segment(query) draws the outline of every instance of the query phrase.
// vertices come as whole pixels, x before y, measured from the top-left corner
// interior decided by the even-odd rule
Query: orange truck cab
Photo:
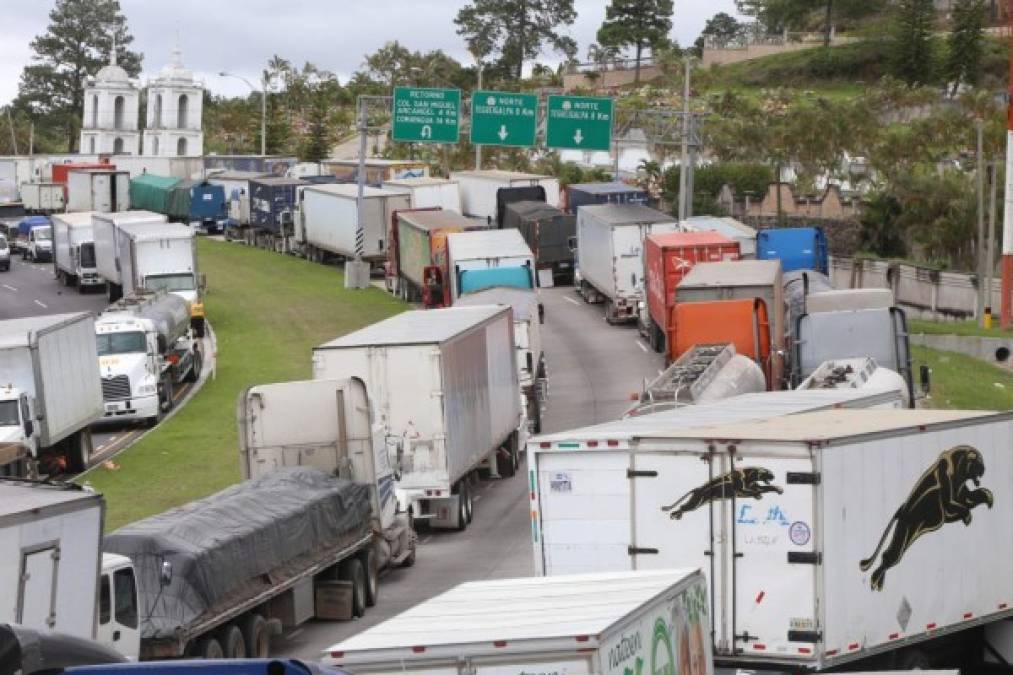
[[[694,232],[652,233],[646,237],[644,248],[647,311],[640,310],[638,325],[641,333],[658,353],[665,352],[667,347],[668,323],[675,300],[677,286],[697,263],[731,261],[740,260],[740,244],[724,235],[713,231]]]
[[[777,388],[770,338],[770,319],[764,299],[752,299],[678,303],[671,310],[669,325],[667,360],[672,363],[695,345],[726,343],[734,344],[737,353],[754,360],[764,372],[768,390]]]

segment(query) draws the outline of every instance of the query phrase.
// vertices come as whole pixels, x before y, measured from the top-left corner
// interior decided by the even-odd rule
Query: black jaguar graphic
[[[663,512],[670,512],[670,518],[678,520],[684,514],[697,509],[706,504],[723,499],[740,498],[748,498],[761,499],[762,495],[769,492],[783,493],[783,489],[770,483],[774,480],[774,474],[767,469],[760,467],[744,467],[719,476],[684,495],[670,505],[661,507]]]
[[[972,520],[971,510],[984,503],[991,509],[994,502],[992,492],[985,488],[969,489],[968,481],[979,487],[985,468],[981,453],[969,445],[960,445],[942,453],[936,461],[920,478],[908,497],[889,521],[873,554],[867,559],[860,561],[860,569],[865,572],[873,565],[891,531],[894,535],[883,552],[880,566],[872,573],[871,584],[872,590],[882,590],[887,570],[898,564],[912,543],[922,535],[940,529],[944,524],[960,521],[969,526]]]

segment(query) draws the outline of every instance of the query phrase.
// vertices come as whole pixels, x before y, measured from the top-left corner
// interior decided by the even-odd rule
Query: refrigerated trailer
[[[82,294],[87,287],[99,287],[103,283],[97,272],[92,220],[94,213],[88,211],[53,215],[52,219],[54,250],[54,265],[57,279],[65,286],[76,286]]]
[[[642,573],[576,575],[559,578],[519,578],[464,583],[327,649],[325,662],[358,673],[453,675],[525,673],[571,675],[651,673],[677,675],[712,675],[713,665],[708,646],[707,588],[700,570],[676,569]]]
[[[67,192],[67,211],[117,212],[129,210],[130,206],[130,177],[127,171],[87,169],[89,170],[73,170],[68,173]]]
[[[577,266],[579,277],[578,289],[586,302],[604,302],[606,320],[611,324],[635,320],[644,299],[645,280],[643,251],[645,238],[651,234],[681,231],[678,223],[669,215],[641,205],[624,204],[620,205],[593,205],[580,207],[577,216],[577,241],[578,245]]]
[[[499,218],[497,197],[500,190],[524,187],[540,187],[544,189],[544,201],[553,206],[559,206],[560,198],[559,179],[550,176],[518,172],[494,170],[466,171],[452,172],[449,178],[458,182],[460,188],[462,213],[467,216],[485,219],[496,224]]]
[[[455,212],[441,209],[424,209],[420,210],[399,210],[394,214],[390,236],[391,243],[388,253],[387,284],[390,289],[406,301],[421,300],[425,307],[447,307],[451,305],[451,291],[448,252],[448,236],[453,233],[474,230],[484,230],[489,226],[483,221],[467,218]]]
[[[408,192],[401,190],[366,187],[363,196],[363,213],[358,212],[357,187],[352,184],[311,185],[302,190],[299,211],[302,239],[299,243],[309,259],[321,262],[330,257],[355,258],[357,251],[357,234],[360,223],[363,231],[362,259],[379,264],[387,257],[387,243],[388,226],[396,210],[410,208],[410,196]]]
[[[1004,568],[1013,551],[1013,538],[997,535],[1013,528],[1013,511],[1003,505],[1013,497],[1013,460],[1008,451],[1013,414],[933,410],[846,410],[840,409],[686,428],[700,421],[655,424],[629,436],[598,434],[594,446],[569,434],[535,438],[529,444],[535,560],[539,572],[550,575],[688,566],[704,568],[711,593],[715,661],[736,668],[826,669],[856,662],[868,667],[931,663],[980,644],[982,628],[1012,615],[1013,579]]]
[[[390,438],[397,440],[398,497],[401,508],[437,527],[466,528],[472,512],[471,475],[484,466],[503,475],[513,475],[526,433],[516,366],[512,314],[510,307],[485,306],[409,311],[318,346],[313,353],[314,379],[360,378],[366,383],[370,397],[385,420]]]
[[[65,207],[65,186],[59,183],[45,182],[34,182],[30,183],[21,183],[20,188],[20,194],[26,213],[49,214],[63,211]]]

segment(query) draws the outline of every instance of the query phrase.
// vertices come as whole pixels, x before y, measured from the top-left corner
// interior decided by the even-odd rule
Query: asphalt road
[[[10,272],[0,272],[0,320],[73,312],[88,311],[98,314],[109,305],[103,287],[88,290],[83,294],[75,287],[65,287],[56,282],[53,263],[49,262],[31,263],[23,261],[19,253],[12,256],[12,266]],[[100,426],[92,431],[94,450],[92,464],[102,461],[131,443],[147,430],[141,423],[121,423]],[[185,389],[180,387],[176,393],[177,401],[190,389],[188,384]]]
[[[519,471],[513,478],[482,482],[477,489],[474,522],[464,533],[434,531],[422,534],[416,564],[413,568],[392,570],[380,579],[380,601],[361,619],[345,622],[312,621],[276,640],[272,651],[278,655],[316,661],[329,646],[395,615],[417,603],[465,581],[533,575],[533,565],[526,471]],[[546,433],[617,419],[630,405],[629,395],[640,390],[643,378],[656,375],[663,362],[660,356],[651,352],[638,337],[635,327],[610,327],[605,323],[601,306],[586,305],[570,287],[541,290],[546,315],[542,333],[549,381],[549,401],[542,428]]]

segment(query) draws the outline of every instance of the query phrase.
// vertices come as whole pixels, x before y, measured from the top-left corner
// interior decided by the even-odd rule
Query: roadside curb
[[[1013,339],[978,336],[965,336],[950,334],[911,333],[910,340],[912,344],[940,351],[956,352],[1005,370],[1013,370]]]
[[[207,380],[215,376],[217,365],[217,340],[212,325],[206,320],[207,335],[202,340],[203,347],[202,352],[206,360],[203,364],[201,374],[198,380],[189,390],[182,400],[177,403],[155,427],[148,429],[118,449],[113,453],[74,477],[75,482],[85,478],[105,463],[115,458],[154,431],[160,428],[162,424],[173,418],[203,387]]]

